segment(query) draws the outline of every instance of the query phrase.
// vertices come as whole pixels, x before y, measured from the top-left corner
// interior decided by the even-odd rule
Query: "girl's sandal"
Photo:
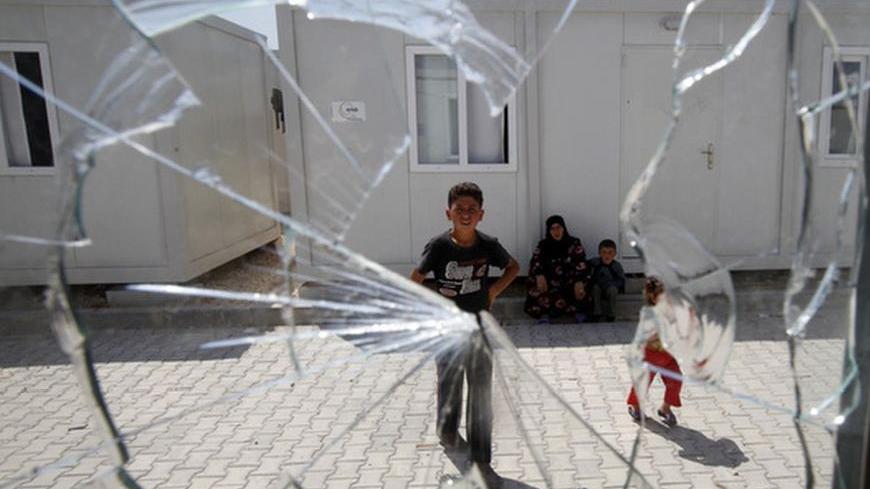
[[[677,420],[673,412],[664,413],[660,408],[657,413],[661,421],[665,424],[670,427],[677,425]]]

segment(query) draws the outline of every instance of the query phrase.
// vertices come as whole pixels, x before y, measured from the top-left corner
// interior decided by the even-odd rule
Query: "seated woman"
[[[539,323],[548,323],[550,318],[565,314],[574,314],[577,322],[583,322],[586,317],[584,313],[587,308],[586,293],[586,285],[589,279],[584,248],[580,240],[568,233],[564,220],[561,216],[555,215],[548,218],[546,222],[547,237],[540,241],[532,256],[528,274],[527,293],[524,309],[530,316],[539,319]]]

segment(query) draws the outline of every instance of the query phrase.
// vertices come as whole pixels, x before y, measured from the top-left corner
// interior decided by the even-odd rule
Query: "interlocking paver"
[[[132,459],[128,470],[150,487],[265,487],[284,473],[298,473],[326,442],[344,434],[302,479],[309,487],[433,487],[443,475],[457,474],[466,459],[452,459],[438,445],[434,430],[434,368],[429,364],[372,411],[348,434],[343,429],[423,356],[416,353],[377,355],[367,362],[324,369],[311,377],[284,383],[241,397],[220,398],[281,377],[292,370],[285,344],[254,345],[207,356],[197,349],[202,342],[242,334],[230,328],[177,332],[169,330],[100,332],[93,339],[97,368],[107,400],[122,431],[138,430],[128,441]],[[680,426],[669,431],[652,422],[643,432],[636,467],[657,487],[718,485],[722,487],[798,487],[803,481],[804,460],[790,417],[694,384],[684,387],[684,407],[678,411]],[[7,407],[0,416],[0,480],[97,445],[94,428],[69,368],[49,337],[0,338],[0,405]],[[505,328],[521,344],[520,354],[610,443],[626,456],[639,429],[626,414],[624,402],[629,384],[625,356],[634,325],[553,325],[543,328],[518,323]],[[556,487],[621,487],[626,475],[626,465],[577,421],[566,421],[566,409],[507,357],[502,364],[514,385],[529,389],[519,400],[528,440],[540,454]],[[723,382],[728,388],[784,407],[792,404],[785,342],[761,338],[736,342]],[[494,467],[506,477],[534,486],[544,481],[521,431],[513,419],[497,383],[495,399]],[[801,359],[810,363],[801,373],[808,399],[823,399],[841,365],[842,340],[813,338],[803,346]],[[62,470],[52,471],[22,487],[70,486],[107,468],[106,456],[99,451]],[[357,351],[347,343],[336,339],[301,342],[296,346],[304,365],[325,365]],[[830,485],[833,457],[831,436],[819,429],[806,429],[817,485]],[[649,415],[663,392],[657,380],[650,392]],[[185,414],[172,422],[149,426],[170,414]]]
[[[244,486],[247,482],[247,475],[254,470],[254,467],[237,467],[231,466],[226,469],[226,474],[223,480],[220,484],[223,485],[239,485]]]

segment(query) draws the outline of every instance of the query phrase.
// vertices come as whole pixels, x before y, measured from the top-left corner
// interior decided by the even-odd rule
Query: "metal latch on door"
[[[706,155],[707,163],[707,168],[712,171],[714,164],[714,146],[712,143],[708,143],[706,151],[701,151],[701,155],[702,154]]]

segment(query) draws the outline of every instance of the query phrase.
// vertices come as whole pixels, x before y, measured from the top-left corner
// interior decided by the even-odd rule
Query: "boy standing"
[[[615,258],[617,251],[615,241],[607,239],[600,242],[598,249],[600,257],[590,260],[589,265],[591,272],[591,279],[593,303],[593,321],[602,321],[613,322],[615,318],[615,308],[617,294],[625,291],[625,275],[621,264]]]
[[[475,230],[484,215],[482,191],[475,183],[463,182],[452,187],[449,192],[446,216],[452,225],[450,230],[432,239],[425,247],[419,265],[411,274],[410,279],[421,284],[429,271],[434,272],[437,290],[440,294],[453,300],[460,309],[476,314],[489,308],[495,298],[513,281],[519,270],[519,265],[500,244],[498,240]],[[463,389],[463,371],[468,381],[468,397],[466,409],[467,436],[470,444],[472,462],[477,464],[489,483],[498,482],[498,477],[491,468],[492,407],[491,403],[492,375],[492,352],[479,332],[471,337],[470,345],[462,351],[451,353],[437,360],[437,433],[446,449],[456,448],[460,441],[458,431]],[[488,275],[490,265],[504,269],[503,275],[490,283]]]

